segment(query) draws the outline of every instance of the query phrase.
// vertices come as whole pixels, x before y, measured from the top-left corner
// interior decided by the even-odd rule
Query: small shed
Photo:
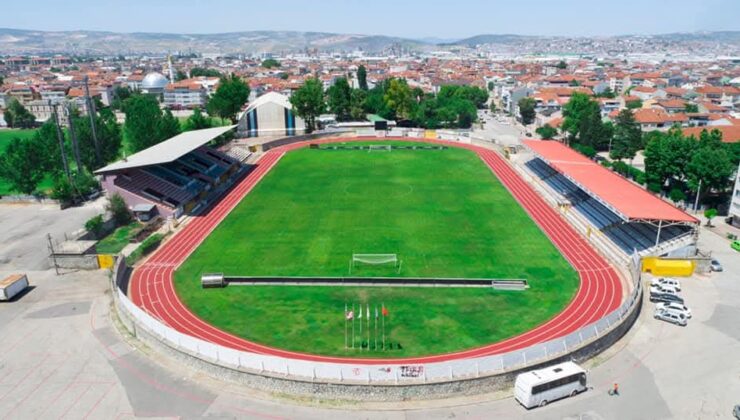
[[[143,204],[138,204],[133,207],[132,211],[138,220],[144,222],[151,220],[157,213],[157,207],[153,204],[149,204],[141,203]]]

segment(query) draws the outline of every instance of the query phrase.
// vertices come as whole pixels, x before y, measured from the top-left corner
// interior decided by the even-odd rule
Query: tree
[[[218,70],[214,69],[206,68],[195,67],[190,70],[190,77],[216,77],[220,78],[223,76]]]
[[[522,124],[527,125],[531,124],[534,120],[536,115],[535,107],[536,101],[530,97],[526,97],[519,100],[518,104],[520,117],[521,117]]]
[[[364,103],[366,99],[367,95],[367,91],[360,89],[353,89],[351,95],[350,117],[354,120],[364,120],[366,115],[364,108]]]
[[[4,115],[5,120],[9,127],[14,128],[32,128],[35,123],[36,118],[16,99],[12,99],[7,108]]]
[[[187,79],[187,74],[182,71],[183,70],[178,69],[175,74],[175,81],[181,81]]]
[[[219,85],[216,91],[210,99],[207,106],[208,113],[213,116],[217,116],[224,119],[229,118],[235,125],[237,122],[237,115],[249,98],[250,90],[249,86],[240,77],[233,75],[221,78]]]
[[[411,91],[405,79],[391,79],[384,95],[384,100],[389,109],[393,110],[397,119],[406,120],[410,118],[412,113],[415,102]]]
[[[714,148],[700,146],[696,152],[692,155],[686,167],[687,177],[692,188],[696,188],[701,181],[702,188],[722,191],[729,185],[730,177],[736,168],[731,162],[729,154],[724,147]]]
[[[301,87],[294,92],[290,99],[290,101],[296,114],[305,120],[308,133],[316,130],[316,120],[318,116],[325,112],[326,106],[324,99],[323,84],[316,78],[308,78]]]
[[[626,102],[626,107],[629,109],[637,109],[642,108],[643,104],[641,100],[639,99],[635,99],[637,100],[634,100]]]
[[[328,107],[330,112],[335,114],[337,121],[346,121],[351,118],[352,96],[352,90],[346,78],[342,77],[335,80],[335,82],[327,91]]]
[[[648,185],[657,185],[662,187],[669,180],[685,181],[687,176],[687,167],[698,145],[694,139],[684,137],[679,128],[673,128],[665,133],[655,131],[645,134],[645,166]]]
[[[534,131],[543,139],[549,140],[553,138],[557,135],[557,129],[554,128],[548,124],[546,124],[538,128]]]
[[[137,94],[132,96],[124,102],[124,110],[126,118],[123,129],[125,134],[128,139],[130,144],[131,152],[138,152],[159,143],[164,139],[159,136],[159,125],[162,118],[162,114],[157,99],[150,95]]]
[[[123,105],[126,100],[131,97],[132,91],[127,87],[118,86],[114,89],[113,94],[113,100],[111,103],[111,108],[118,110],[123,110]]]
[[[610,157],[617,160],[626,159],[632,160],[642,145],[642,134],[641,129],[635,120],[634,115],[630,109],[624,109],[617,116],[610,153]]]
[[[117,226],[121,226],[127,224],[131,221],[131,214],[124,200],[120,195],[117,193],[110,197],[109,202],[106,208],[111,214]]]
[[[589,146],[597,150],[601,150],[606,149],[613,132],[613,126],[609,123],[603,123],[599,104],[584,93],[574,92],[569,101],[563,108],[563,114],[565,118],[562,127],[562,131],[568,134],[567,139],[570,144],[578,143]]]
[[[38,153],[32,139],[23,139],[15,138],[10,141],[4,153],[0,158],[0,176],[8,182],[13,190],[17,191],[24,194],[32,194],[36,189],[38,185],[44,177],[43,167],[44,165],[42,154]]]
[[[358,68],[357,75],[358,81],[358,85],[361,90],[366,91],[368,90],[367,75],[367,71],[364,65],[360,65]]]
[[[121,127],[117,122],[113,113],[108,110],[102,109],[99,115],[94,116],[98,146],[103,164],[111,162],[117,159],[120,153],[122,141]],[[95,148],[95,144],[92,133],[89,117],[73,113],[70,120],[74,127],[77,137],[81,160],[84,167],[91,172],[99,168]]]
[[[707,228],[712,226],[711,221],[714,217],[716,217],[718,212],[717,209],[711,208],[704,211],[704,215],[707,220],[707,225],[706,223]]]
[[[610,87],[606,87],[604,90],[599,93],[593,96],[596,96],[594,97],[607,98],[612,99],[616,97],[616,95],[612,90]]]
[[[673,202],[677,204],[681,202],[686,200],[686,196],[683,191],[679,188],[672,188],[669,194],[669,197]]]
[[[567,68],[567,64],[564,60],[560,60],[557,65],[556,67],[559,69],[565,69]]]
[[[273,58],[269,58],[262,61],[261,66],[264,68],[270,69],[275,68],[279,68],[281,67],[281,63]]]
[[[183,125],[183,131],[189,131],[210,128],[213,126],[211,119],[206,117],[202,112],[201,109],[196,107],[193,111],[192,115],[187,119]]]
[[[173,116],[172,112],[168,108],[164,113],[158,124],[157,134],[161,141],[166,140],[175,136],[181,133],[181,127],[178,119]]]
[[[495,83],[493,81],[489,81],[487,84],[487,87],[489,91],[493,91],[495,87]]]
[[[686,103],[684,108],[684,112],[687,113],[697,113],[699,112],[698,105],[689,103]]]
[[[489,108],[491,113],[495,113],[497,110],[497,108],[495,103],[492,99],[489,106]]]

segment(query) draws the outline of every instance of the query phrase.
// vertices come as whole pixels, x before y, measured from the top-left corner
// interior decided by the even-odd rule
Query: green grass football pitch
[[[324,355],[402,357],[436,354],[481,346],[522,333],[552,318],[568,304],[579,285],[576,273],[475,153],[462,149],[373,151],[305,149],[287,153],[175,273],[175,284],[180,297],[198,316],[218,327],[249,340],[281,348]],[[401,277],[524,278],[531,284],[527,291],[498,291],[487,288],[436,288],[252,286],[233,285],[223,289],[200,289],[201,272],[222,272],[228,275],[261,276],[347,276],[352,253],[395,253],[402,262]],[[386,320],[386,340],[403,347],[385,352],[361,352],[344,349],[344,304],[385,304],[390,313]],[[362,276],[399,276],[392,266],[360,266],[351,273]]]

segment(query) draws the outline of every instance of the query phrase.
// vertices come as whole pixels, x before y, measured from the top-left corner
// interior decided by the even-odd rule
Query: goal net
[[[391,145],[369,145],[368,148],[368,152],[379,151],[386,151],[390,152],[392,150]],[[378,254],[381,255],[386,255],[384,254]]]
[[[361,265],[388,265],[394,267],[400,274],[401,265],[401,261],[398,259],[397,254],[352,254],[352,257],[350,261],[350,275],[353,269]]]

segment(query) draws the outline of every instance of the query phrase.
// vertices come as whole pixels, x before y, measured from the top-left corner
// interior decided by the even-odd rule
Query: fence
[[[383,361],[372,364],[316,362],[240,351],[218,345],[181,333],[159,321],[131,302],[118,286],[126,282],[126,266],[123,258],[118,259],[113,275],[114,299],[119,313],[128,319],[127,326],[136,337],[148,334],[173,350],[211,364],[235,371],[302,382],[357,385],[381,385],[392,386],[442,383],[488,377],[510,373],[560,359],[577,356],[584,357],[597,353],[620,337],[629,328],[639,312],[642,293],[640,278],[639,257],[633,256],[628,274],[633,285],[631,293],[621,306],[603,318],[568,335],[519,350],[495,355],[432,363],[414,364],[401,364]]]

